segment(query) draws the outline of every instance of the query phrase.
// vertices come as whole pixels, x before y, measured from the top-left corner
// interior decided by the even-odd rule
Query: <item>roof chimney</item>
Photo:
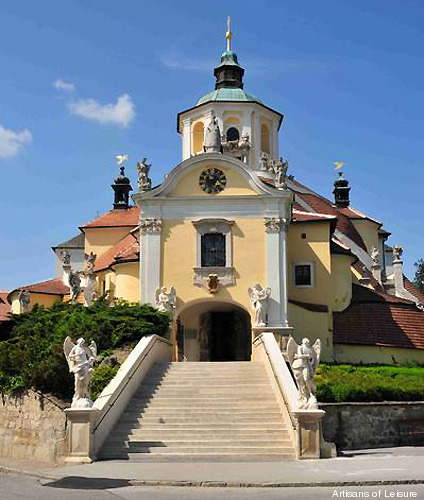
[[[350,200],[349,199],[349,190],[350,192],[349,182],[343,178],[343,174],[340,170],[339,174],[339,178],[334,183],[334,188],[333,193],[335,197],[335,203],[338,208],[345,208],[349,207]]]

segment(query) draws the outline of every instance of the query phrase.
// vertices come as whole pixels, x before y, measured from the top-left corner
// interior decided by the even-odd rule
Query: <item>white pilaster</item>
[[[259,115],[256,111],[254,114],[254,153],[253,158],[254,156],[254,161],[253,168],[256,169],[258,168],[259,164],[261,148],[261,134],[260,117]]]
[[[161,260],[161,221],[157,219],[141,219],[140,224],[140,303],[146,303],[155,304],[155,297],[156,291],[160,286]]]
[[[286,225],[286,220],[281,218],[265,218],[266,244],[267,285],[271,288],[268,316],[268,327],[288,327],[288,295],[287,270]]]
[[[191,154],[191,121],[188,117],[188,119],[183,120],[183,150],[182,152],[183,156],[183,160],[190,158]]]

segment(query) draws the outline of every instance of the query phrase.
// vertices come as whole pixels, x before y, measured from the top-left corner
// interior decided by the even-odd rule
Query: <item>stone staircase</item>
[[[100,451],[98,459],[128,459],[132,461],[214,460],[231,461],[268,460],[295,459],[295,451],[282,413],[263,364],[258,362],[181,362],[177,363],[155,363],[136,392]]]

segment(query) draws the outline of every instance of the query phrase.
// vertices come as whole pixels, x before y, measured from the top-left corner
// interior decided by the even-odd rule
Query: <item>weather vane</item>
[[[123,165],[128,159],[128,155],[126,154],[122,155],[116,155],[116,157],[118,165],[119,166]]]
[[[335,170],[338,171],[340,177],[344,176],[343,175],[342,171],[341,171],[344,166],[345,166],[345,162],[341,161],[336,161],[335,163],[334,161]]]
[[[228,16],[227,21],[227,29],[225,37],[227,41],[227,52],[230,52],[231,50],[231,45],[232,33],[230,27],[230,20],[231,22],[230,16]]]

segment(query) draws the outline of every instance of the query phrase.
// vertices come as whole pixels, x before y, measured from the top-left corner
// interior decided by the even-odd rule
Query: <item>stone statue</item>
[[[166,292],[167,288],[163,287],[157,289],[155,294],[156,306],[160,312],[168,312],[172,316],[175,310],[176,306],[176,291],[174,287],[170,287],[169,293]]]
[[[217,118],[213,114],[211,120],[211,121],[207,128],[206,128],[204,140],[204,150],[206,153],[215,152],[221,153],[221,137],[220,130],[218,125]]]
[[[248,287],[248,293],[251,301],[252,307],[255,311],[254,326],[267,326],[268,322],[268,307],[269,299],[271,292],[271,287],[263,288],[257,282],[253,288]]]
[[[218,275],[214,274],[209,274],[209,275],[206,279],[206,283],[207,289],[209,293],[214,294],[218,292],[219,280],[219,279]]]
[[[92,252],[89,254],[85,253],[86,270],[85,273],[86,281],[84,291],[85,305],[88,306],[92,304],[95,297],[96,291],[96,279],[94,269],[95,265],[95,261],[98,256]]]
[[[63,249],[60,253],[60,257],[59,257],[63,264],[63,265],[67,266],[70,265],[70,253],[64,250]]]
[[[251,148],[251,145],[249,135],[246,133],[239,139],[232,141],[227,141],[225,134],[221,137],[221,143],[223,155],[224,154],[231,156],[238,159],[243,162],[247,162]]]
[[[95,259],[96,261],[97,255],[92,252],[90,252],[90,254],[85,253],[86,269],[86,274],[89,275],[94,273]]]
[[[268,171],[269,170],[269,166],[268,163],[270,159],[269,155],[266,153],[262,152],[260,158],[260,170],[264,171]]]
[[[288,160],[283,160],[283,158],[279,158],[279,159],[272,162],[272,169],[275,176],[275,187],[279,189],[286,189],[286,178],[287,170],[289,165]]]
[[[299,395],[298,404],[299,402],[299,409],[314,410],[318,409],[317,399],[316,401],[314,379],[317,367],[320,361],[321,345],[320,339],[317,339],[313,346],[311,347],[309,339],[303,338],[300,347],[293,338],[289,337],[287,344],[287,356],[290,364],[298,387]]]
[[[79,338],[75,345],[69,336],[64,341],[63,348],[68,364],[70,372],[74,374],[75,382],[75,391],[71,406],[73,408],[90,408],[93,404],[89,395],[89,389],[95,358],[97,354],[97,347],[94,341],[87,347],[83,338]]]
[[[78,296],[81,292],[81,280],[80,273],[78,272],[74,272],[71,270],[69,274],[69,286],[71,290],[71,302],[76,305]]]
[[[147,163],[147,158],[143,158],[140,164],[137,160],[137,164],[138,180],[139,190],[146,191],[151,189],[151,180],[149,174],[152,165]]]
[[[373,265],[378,265],[379,263],[379,255],[380,253],[375,246],[373,246],[371,252],[371,257],[373,261]]]
[[[397,261],[401,260],[401,257],[403,253],[403,247],[400,245],[396,245],[392,248],[393,254],[393,258],[396,262]]]
[[[18,294],[18,298],[21,310],[21,312],[28,312],[30,307],[30,295],[28,291],[26,290],[20,290]]]

